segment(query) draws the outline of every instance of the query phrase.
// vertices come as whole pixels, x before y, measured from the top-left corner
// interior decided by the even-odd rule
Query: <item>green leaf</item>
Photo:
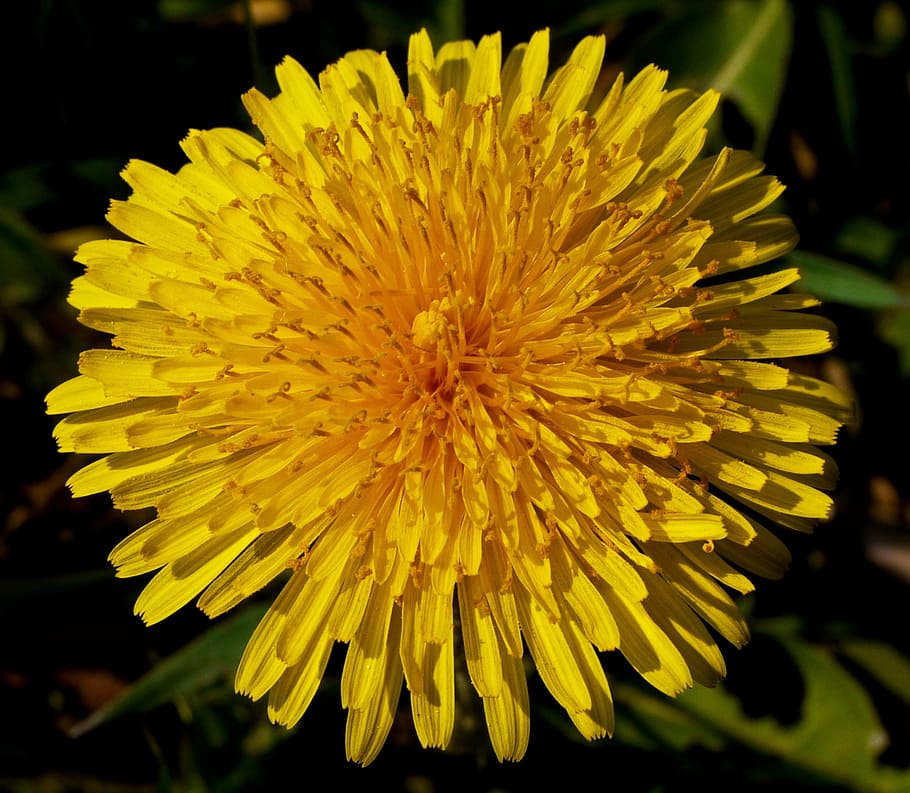
[[[116,579],[110,566],[99,569],[82,571],[39,578],[18,578],[8,577],[0,581],[0,626],[5,619],[19,615],[23,612],[35,608],[40,601],[64,598],[77,598],[83,595],[85,591],[108,585]]]
[[[878,332],[882,339],[891,344],[898,351],[901,372],[906,377],[910,377],[910,311],[886,311],[878,318]]]
[[[356,9],[366,22],[368,30],[367,39],[372,47],[383,48],[407,43],[411,34],[422,27],[427,27],[435,47],[439,46],[446,41],[435,20],[425,15],[417,15],[414,11],[395,8],[380,0],[359,0],[356,4]]]
[[[826,4],[821,4],[817,10],[819,30],[824,43],[828,59],[835,105],[843,139],[847,150],[853,155],[856,151],[856,127],[857,107],[849,44],[846,30],[842,19],[838,12]]]
[[[800,719],[795,725],[782,725],[771,717],[752,719],[745,716],[738,701],[721,687],[713,689],[698,688],[681,695],[676,702],[680,707],[717,731],[752,749],[776,757],[832,783],[843,785],[859,793],[896,793],[910,786],[910,771],[880,766],[876,757],[888,741],[868,695],[858,682],[838,664],[830,652],[801,640],[797,635],[795,619],[783,618],[765,622],[756,627],[779,642],[793,658],[803,678],[805,690]]]
[[[158,0],[158,12],[161,18],[167,21],[180,22],[191,21],[227,11],[233,4],[235,0]]]
[[[34,301],[48,291],[60,288],[68,280],[57,258],[46,247],[37,231],[17,212],[0,206],[0,307],[5,310]]]
[[[611,686],[616,707],[616,721],[615,738],[622,743],[647,750],[669,749],[673,751],[683,751],[694,746],[705,746],[719,751],[726,741],[722,735],[679,708],[674,700],[656,696],[636,686],[622,683]]]
[[[864,669],[888,690],[902,700],[905,704],[910,705],[910,660],[891,646],[879,641],[860,639],[848,639],[838,644],[838,651]]]
[[[763,150],[776,114],[786,75],[793,35],[792,11],[786,0],[733,0],[729,2],[692,4],[660,26],[641,47],[638,56],[669,70],[674,85],[700,89],[713,88],[735,103],[755,132],[754,149],[759,153]]]
[[[553,37],[569,38],[576,39],[579,35],[588,34],[600,26],[638,14],[654,11],[669,11],[681,5],[673,0],[602,0],[598,3],[588,5],[562,22],[554,29]]]
[[[896,250],[900,234],[872,217],[857,216],[847,220],[838,231],[832,242],[833,248],[838,254],[848,258],[854,258],[866,261],[879,267],[883,267],[890,263]]]
[[[48,185],[46,176],[47,166],[31,164],[10,170],[0,175],[0,205],[21,212],[25,212],[50,201],[54,199],[54,192]]]
[[[422,14],[416,9],[405,9],[396,7],[383,0],[360,0],[356,5],[358,10],[368,24],[370,41],[376,46],[385,47],[395,44],[402,45],[408,42],[410,35],[422,27],[426,27],[436,48],[446,42],[465,38],[466,16],[464,0],[438,0],[431,9]]]
[[[825,301],[840,303],[860,308],[875,309],[903,308],[910,306],[910,298],[889,281],[854,265],[821,255],[804,251],[794,251],[787,256],[788,261],[798,267],[802,276],[800,286]]]
[[[232,675],[240,659],[244,647],[255,626],[263,616],[265,609],[264,605],[251,605],[230,618],[214,626],[201,636],[161,662],[112,701],[93,713],[71,730],[71,735],[78,736],[125,714],[147,711],[165,703],[199,690],[217,680]]]
[[[464,0],[438,0],[436,4],[436,15],[438,26],[441,36],[441,41],[451,41],[465,38],[465,25],[466,17]]]

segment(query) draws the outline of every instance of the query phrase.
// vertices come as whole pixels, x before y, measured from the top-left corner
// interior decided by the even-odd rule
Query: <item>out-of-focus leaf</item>
[[[52,199],[54,194],[44,177],[45,167],[41,165],[30,165],[10,170],[5,173],[0,174],[0,205],[15,209],[21,212],[27,211]]]
[[[0,174],[0,207],[18,216],[23,216],[39,208],[46,208],[71,196],[82,197],[94,195],[106,197],[124,189],[118,175],[124,164],[120,157],[93,157],[51,162],[34,163],[10,169]]]
[[[465,38],[466,13],[463,0],[440,0],[432,5],[432,13],[420,15],[416,10],[399,8],[381,0],[359,0],[356,7],[368,24],[369,28],[368,38],[372,46],[385,47],[395,44],[406,44],[411,34],[421,27],[426,27],[435,46],[439,46],[445,42]]]
[[[663,697],[654,696],[640,688],[626,684],[617,684],[612,687],[616,710],[616,741],[647,750],[668,749],[680,752],[698,745],[718,750],[722,748],[725,742],[724,736],[679,708],[674,701]]]
[[[853,265],[810,252],[794,251],[787,258],[799,268],[802,275],[800,286],[823,300],[840,303],[860,308],[877,309],[901,308],[910,306],[910,299],[889,281]]]
[[[745,716],[738,700],[721,688],[698,688],[681,695],[677,701],[680,707],[721,733],[757,751],[779,758],[828,782],[846,786],[860,793],[897,793],[910,787],[910,771],[878,765],[877,756],[887,743],[887,737],[866,691],[834,658],[830,652],[801,640],[797,635],[796,620],[783,618],[762,623],[760,630],[778,641],[789,653],[798,667],[806,688],[799,721],[793,725],[783,725],[771,717],[753,719]]]
[[[111,187],[119,184],[120,180],[119,176],[124,164],[118,157],[96,157],[67,161],[66,167],[70,177],[78,181],[79,185],[83,184],[100,190],[106,193],[110,192]]]
[[[857,216],[848,220],[838,232],[833,241],[834,249],[845,257],[862,259],[878,266],[885,266],[892,258],[899,239],[899,233],[871,217]]]
[[[657,10],[664,11],[678,10],[682,3],[671,0],[603,0],[597,3],[592,3],[560,24],[554,32],[554,36],[569,37],[574,37],[581,33],[587,33],[601,25],[635,15]]]
[[[692,4],[660,26],[640,47],[638,55],[643,61],[652,61],[669,70],[674,84],[703,90],[713,88],[735,103],[755,132],[754,149],[759,153],[763,150],[776,114],[786,75],[793,35],[792,11],[786,0],[732,0],[728,2]]]
[[[465,5],[464,0],[436,0],[436,15],[441,36],[441,41],[449,41],[463,39],[465,35]]]
[[[838,644],[838,650],[853,662],[861,666],[882,685],[910,706],[910,660],[891,646],[879,641],[859,639],[847,639]]]
[[[157,706],[198,690],[218,679],[232,674],[238,663],[243,649],[253,629],[264,613],[266,607],[252,604],[229,619],[214,626],[200,637],[162,661],[115,699],[72,728],[71,734],[77,736],[85,733],[124,714],[147,711]]]
[[[113,580],[113,574],[110,566],[102,569],[89,570],[40,578],[17,579],[9,578],[0,581],[0,623],[10,615],[19,614],[33,608],[36,601],[54,598],[69,598],[81,596],[84,590],[103,586]]]
[[[158,0],[158,13],[163,20],[174,22],[188,21],[207,17],[224,11],[236,4],[236,0]]]
[[[47,291],[61,288],[67,279],[58,261],[48,250],[37,233],[22,216],[15,212],[0,206],[0,308],[6,309],[33,301]]]
[[[845,146],[851,154],[856,153],[856,136],[855,132],[857,109],[856,96],[850,57],[850,46],[845,26],[840,14],[827,4],[820,4],[817,10],[818,26],[827,53],[836,110]]]
[[[73,257],[77,249],[83,244],[90,241],[109,238],[111,234],[111,228],[99,225],[88,225],[68,228],[46,235],[44,242],[48,249],[69,258]]]
[[[164,756],[158,743],[152,734],[146,731],[145,736],[150,752],[158,764],[158,773],[157,782],[155,788],[156,793],[171,793],[173,786],[170,772],[167,761]]]
[[[378,0],[359,0],[356,5],[358,11],[367,23],[369,31],[367,38],[371,46],[381,48],[407,42],[409,36],[422,26],[427,27],[435,46],[440,46],[445,40],[436,22],[424,17],[418,17],[413,14],[390,6],[386,3]]]
[[[881,337],[897,350],[902,374],[906,377],[910,376],[910,311],[904,310],[902,311],[887,311],[880,316],[878,322],[878,331]]]

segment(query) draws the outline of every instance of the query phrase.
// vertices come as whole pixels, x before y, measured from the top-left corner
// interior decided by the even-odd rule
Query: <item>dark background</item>
[[[86,0],[37,0],[4,6],[0,130],[0,403],[5,475],[0,495],[0,791],[241,791],[274,785],[411,791],[520,791],[546,782],[626,791],[755,790],[786,783],[793,790],[910,791],[910,635],[910,485],[908,403],[910,355],[908,16],[903,4],[768,0],[712,2],[542,0],[522,7],[446,0],[385,4],[374,2],[167,0],[115,3]],[[532,740],[522,764],[500,766],[492,755],[473,699],[464,707],[450,752],[424,751],[416,744],[403,694],[400,719],[379,759],[366,770],[346,763],[338,683],[343,653],[335,653],[321,691],[299,726],[290,732],[267,724],[264,706],[233,694],[231,678],[239,651],[269,593],[244,612],[213,624],[189,607],[159,626],[146,629],[131,611],[142,580],[117,580],[105,560],[111,547],[147,516],[115,513],[106,496],[72,500],[63,483],[85,461],[56,453],[43,394],[74,373],[78,351],[109,342],[79,325],[65,299],[69,281],[82,270],[70,257],[80,242],[107,234],[103,220],[109,198],[128,195],[117,173],[131,157],[174,169],[184,161],[177,144],[190,128],[250,125],[238,98],[253,85],[274,94],[273,66],[290,53],[314,74],[351,48],[385,49],[401,74],[409,33],[427,26],[435,43],[502,30],[506,50],[543,26],[552,28],[551,65],[558,65],[582,35],[603,32],[608,37],[606,72],[631,71],[651,61],[672,68],[673,79],[700,89],[712,84],[715,60],[740,55],[751,65],[723,103],[708,145],[753,148],[789,187],[779,208],[793,216],[803,237],[796,262],[805,268],[807,288],[828,299],[822,310],[839,324],[842,340],[833,354],[793,364],[855,392],[860,411],[833,451],[843,470],[836,517],[811,536],[786,535],[795,559],[788,576],[743,599],[757,636],[744,651],[726,651],[730,677],[720,692],[693,691],[673,702],[651,692],[615,653],[604,658],[618,703],[615,739],[586,745],[537,679],[531,678]]]

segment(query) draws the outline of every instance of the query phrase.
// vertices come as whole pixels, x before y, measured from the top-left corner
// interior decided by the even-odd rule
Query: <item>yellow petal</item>
[[[618,596],[608,586],[601,590],[619,627],[620,637],[619,649],[636,671],[655,688],[669,695],[674,696],[692,685],[692,676],[687,664],[675,645],[655,623],[641,603],[631,603]]]
[[[473,60],[470,76],[462,96],[464,101],[471,104],[479,104],[491,97],[499,97],[501,93],[500,83],[501,61],[501,35],[498,33],[482,37],[477,47]]]
[[[685,603],[680,601],[669,584],[660,579],[655,579],[651,587],[649,598],[645,605],[656,622],[680,651],[693,677],[694,681],[702,685],[713,686],[726,674],[726,666],[719,648],[702,621]]]
[[[369,764],[378,754],[391,728],[396,711],[402,683],[402,667],[397,661],[398,645],[401,628],[400,609],[394,608],[388,618],[379,620],[382,627],[386,627],[387,631],[375,653],[371,671],[372,687],[363,691],[366,696],[359,707],[349,706],[346,728],[346,751],[348,759],[363,765]],[[356,655],[354,662],[349,659],[354,647],[353,642],[343,671],[347,674],[349,662],[363,666],[363,655]],[[345,675],[341,678],[343,692]]]
[[[535,97],[539,96],[547,74],[549,43],[549,31],[545,29],[534,33],[528,43],[519,45],[512,49],[503,64],[501,77],[503,110],[506,130],[512,129],[516,120],[516,114],[512,112],[519,96]]]
[[[245,694],[256,700],[266,693],[279,678],[286,668],[286,664],[279,659],[275,650],[277,642],[286,622],[288,613],[299,594],[306,580],[304,575],[295,575],[287,582],[254,631],[245,648],[239,664],[235,678],[235,687],[238,692]]]
[[[282,115],[292,115],[300,120],[300,134],[308,132],[314,128],[326,128],[330,121],[319,87],[310,75],[297,61],[287,56],[276,69],[276,76],[281,92],[279,97],[285,106],[279,105],[277,109],[283,111]]]
[[[163,568],[145,587],[135,604],[135,612],[149,625],[159,622],[180,608],[201,592],[243,549],[258,533],[255,529],[246,528],[212,538],[192,552]]]
[[[687,514],[665,514],[658,517],[643,516],[643,519],[648,527],[650,539],[657,541],[673,543],[720,539],[726,536],[726,529],[720,516],[702,513],[693,515]]]
[[[411,708],[416,733],[422,746],[430,748],[446,748],[451,740],[455,717],[454,663],[453,652],[454,642],[451,638],[442,645],[436,644],[427,645],[425,654],[421,661],[421,669],[424,678],[418,691],[411,687]]]
[[[299,595],[289,611],[286,624],[276,644],[276,652],[279,659],[290,667],[294,667],[302,662],[321,645],[322,637],[328,637],[326,627],[327,617],[339,588],[344,574],[340,570],[338,574],[328,579],[316,580],[307,576]]]
[[[749,631],[744,619],[737,606],[720,586],[714,581],[699,574],[696,567],[671,546],[662,544],[648,548],[661,568],[662,574],[677,591],[681,593],[690,606],[731,643],[738,647],[746,643],[749,637]]]
[[[567,642],[565,625],[552,621],[550,615],[526,592],[520,592],[516,598],[523,632],[537,669],[549,691],[560,704],[570,712],[586,711],[592,708],[592,698],[576,654],[576,648]]]
[[[394,656],[398,655],[401,632],[400,608],[396,607],[387,586],[373,588],[364,618],[348,649],[341,680],[341,690],[342,706],[353,712],[376,707],[376,692],[381,689],[387,674],[386,666],[390,659],[390,648],[394,648]],[[397,659],[392,665],[401,670],[401,664]]]
[[[583,109],[589,98],[599,73],[605,50],[605,40],[603,36],[587,36],[576,46],[565,65],[556,70],[551,77],[543,99],[550,104],[550,111],[555,118],[565,119],[570,117],[578,110]]]
[[[198,608],[211,618],[226,612],[282,575],[293,562],[302,547],[306,547],[308,534],[316,533],[318,529],[288,526],[283,529],[257,538],[207,587],[197,603]],[[222,527],[220,531],[231,530],[231,527]]]
[[[530,709],[525,671],[520,658],[502,653],[503,683],[498,696],[483,698],[484,713],[493,750],[499,760],[519,761],[524,755],[528,745],[530,730]]]
[[[718,432],[712,440],[713,445],[737,457],[790,473],[806,475],[822,475],[833,487],[837,477],[837,470],[834,461],[809,444],[783,444],[768,440],[727,432]]]
[[[458,96],[464,97],[473,68],[476,47],[473,42],[464,40],[455,42],[447,42],[438,50],[435,60],[435,70],[439,83],[440,95],[453,88]]]
[[[173,397],[180,393],[179,389],[155,378],[153,369],[160,359],[150,356],[140,355],[118,350],[87,350],[80,355],[79,368],[82,374],[102,382],[106,396],[130,398],[137,397],[169,396]]]
[[[619,645],[619,632],[611,613],[599,592],[561,541],[552,543],[550,557],[553,568],[554,584],[570,609],[583,632],[585,638],[600,650],[613,650]]]
[[[174,405],[170,399],[127,399],[129,400],[107,406],[72,414],[60,421],[54,428],[54,435],[60,450],[87,453],[125,452],[137,448],[129,436],[130,427],[149,417],[171,413]]]
[[[286,669],[271,689],[269,696],[268,711],[269,718],[274,722],[290,728],[300,720],[316,693],[325,671],[333,644],[331,637],[327,634],[316,634],[312,647],[308,647],[300,663]]]
[[[81,411],[113,405],[125,401],[129,397],[117,396],[108,396],[101,381],[84,375],[80,375],[63,382],[52,390],[46,397],[47,407],[47,413],[51,415]]]
[[[570,717],[581,735],[589,741],[613,735],[614,725],[614,715],[612,695],[600,660],[588,641],[581,633],[575,623],[569,622],[567,626],[567,637],[573,649],[573,655],[577,660],[579,669],[585,680],[585,685],[591,697],[591,707],[581,711],[569,712]]]
[[[824,519],[830,517],[833,507],[833,502],[830,496],[792,477],[788,477],[773,471],[768,471],[768,481],[759,491],[743,490],[740,486],[721,483],[719,486],[739,499],[758,508],[799,518]]]
[[[460,619],[466,662],[473,686],[482,697],[499,697],[503,682],[503,660],[500,650],[500,645],[492,615],[484,597],[480,580],[475,576],[466,576],[457,587]]]

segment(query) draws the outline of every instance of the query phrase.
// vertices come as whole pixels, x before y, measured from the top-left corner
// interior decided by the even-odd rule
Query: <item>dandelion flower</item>
[[[133,195],[112,204],[108,218],[129,240],[90,241],[76,255],[86,268],[69,297],[84,325],[112,334],[113,349],[84,351],[77,376],[48,395],[50,413],[72,413],[55,428],[61,450],[102,455],[68,482],[76,496],[108,491],[121,510],[154,507],[157,516],[118,545],[109,557],[122,577],[156,572],[135,604],[145,622],[156,623],[195,598],[206,615],[220,615],[278,578],[284,585],[250,639],[236,675],[238,691],[267,699],[271,719],[290,726],[304,716],[336,643],[347,644],[341,684],[348,757],[368,764],[383,746],[405,685],[417,736],[424,746],[446,747],[456,718],[456,657],[481,698],[492,747],[500,759],[519,759],[530,730],[525,651],[549,691],[588,740],[613,733],[613,706],[601,652],[617,650],[650,684],[670,695],[725,674],[715,634],[739,647],[749,632],[730,593],[752,590],[748,575],[779,576],[789,555],[764,522],[803,531],[830,514],[835,465],[816,445],[832,444],[849,405],[835,388],[770,361],[828,351],[835,332],[804,293],[780,291],[799,278],[795,268],[743,272],[790,251],[797,237],[787,217],[761,213],[783,190],[750,153],[728,150],[699,159],[717,94],[665,89],[666,74],[656,67],[600,87],[604,38],[586,37],[549,77],[547,30],[502,58],[500,35],[433,48],[425,31],[409,40],[406,96],[384,53],[352,51],[314,79],[290,57],[276,69],[280,92],[273,100],[252,89],[243,100],[263,140],[229,128],[191,132],[181,145],[189,160],[175,175],[137,160],[123,171]]]

